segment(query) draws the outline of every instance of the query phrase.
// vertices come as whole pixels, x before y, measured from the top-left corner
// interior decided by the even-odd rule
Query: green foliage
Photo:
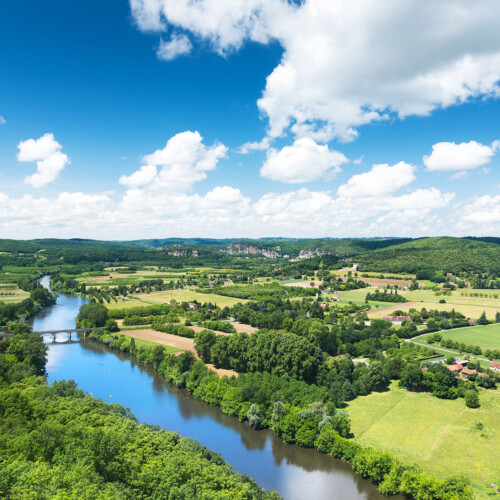
[[[108,318],[108,309],[104,305],[97,303],[89,303],[81,306],[76,321],[77,325],[84,328],[104,327]]]
[[[467,390],[465,393],[465,403],[467,407],[472,408],[478,408],[480,407],[480,403],[478,393],[474,390]]]

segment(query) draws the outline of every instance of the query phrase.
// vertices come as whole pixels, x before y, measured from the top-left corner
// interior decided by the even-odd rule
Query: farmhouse
[[[448,365],[447,368],[451,371],[455,373],[459,373],[462,372],[463,368],[464,367],[460,364],[455,364],[451,365]]]
[[[384,320],[390,321],[392,325],[397,326],[401,326],[404,321],[408,321],[412,322],[412,321],[411,317],[407,316],[384,316]]]
[[[500,362],[494,362],[492,361],[489,368],[493,371],[496,372],[500,372]]]
[[[332,299],[336,301],[340,301],[340,296],[335,294],[335,295],[332,296]]]
[[[196,309],[198,308],[198,304],[191,302],[189,302],[188,305],[190,309]]]

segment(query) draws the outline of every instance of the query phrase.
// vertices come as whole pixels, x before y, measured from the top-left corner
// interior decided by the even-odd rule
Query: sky
[[[500,4],[497,0],[436,0],[432,2],[389,0],[118,0],[71,2],[64,0],[23,0],[0,3],[0,238],[76,237],[113,240],[174,237],[277,237],[498,236],[500,228]]]

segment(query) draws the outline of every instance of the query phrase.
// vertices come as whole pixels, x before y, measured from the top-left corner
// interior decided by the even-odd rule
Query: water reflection
[[[130,408],[141,422],[158,425],[194,438],[207,447],[219,453],[237,470],[254,477],[261,486],[269,490],[276,490],[288,500],[301,500],[309,497],[318,500],[380,500],[384,498],[372,483],[354,474],[349,464],[331,458],[314,451],[283,443],[270,430],[254,431],[234,418],[223,414],[220,410],[196,399],[186,391],[169,384],[149,367],[138,363],[134,356],[114,351],[90,339],[81,339],[79,344],[52,343],[52,337],[48,335],[45,339],[49,346],[47,376],[49,383],[65,378],[75,380],[82,389],[108,402],[116,402]],[[74,328],[76,315],[84,299],[60,294],[55,306],[44,311],[32,321],[34,330],[51,330],[67,328]],[[58,334],[57,342],[68,338],[64,334]]]

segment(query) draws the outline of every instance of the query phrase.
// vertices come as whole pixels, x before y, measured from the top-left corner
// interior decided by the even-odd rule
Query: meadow
[[[500,349],[500,324],[498,323],[489,325],[470,327],[455,329],[449,331],[443,330],[439,332],[443,339],[450,339],[456,342],[464,343],[468,345],[478,345],[483,351],[489,349],[491,350]],[[417,338],[417,341],[421,343],[427,343],[428,337],[433,334],[429,334]]]
[[[196,301],[202,304],[210,302],[220,307],[231,306],[237,303],[242,303],[247,302],[246,300],[212,294],[206,294],[187,289],[175,290],[149,293],[141,293],[132,295],[129,300],[114,302],[105,305],[110,309],[117,309],[145,305],[169,303],[173,300],[180,302],[191,302]]]
[[[472,480],[477,497],[482,499],[494,496],[490,483],[500,483],[500,391],[484,390],[480,392],[481,407],[477,409],[470,409],[466,407],[463,399],[451,400],[438,399],[425,393],[412,393],[398,387],[396,382],[392,382],[389,392],[373,393],[350,402],[347,410],[352,421],[352,428],[356,441],[362,444],[390,451],[404,463],[416,463],[426,472],[439,477],[463,474]]]

